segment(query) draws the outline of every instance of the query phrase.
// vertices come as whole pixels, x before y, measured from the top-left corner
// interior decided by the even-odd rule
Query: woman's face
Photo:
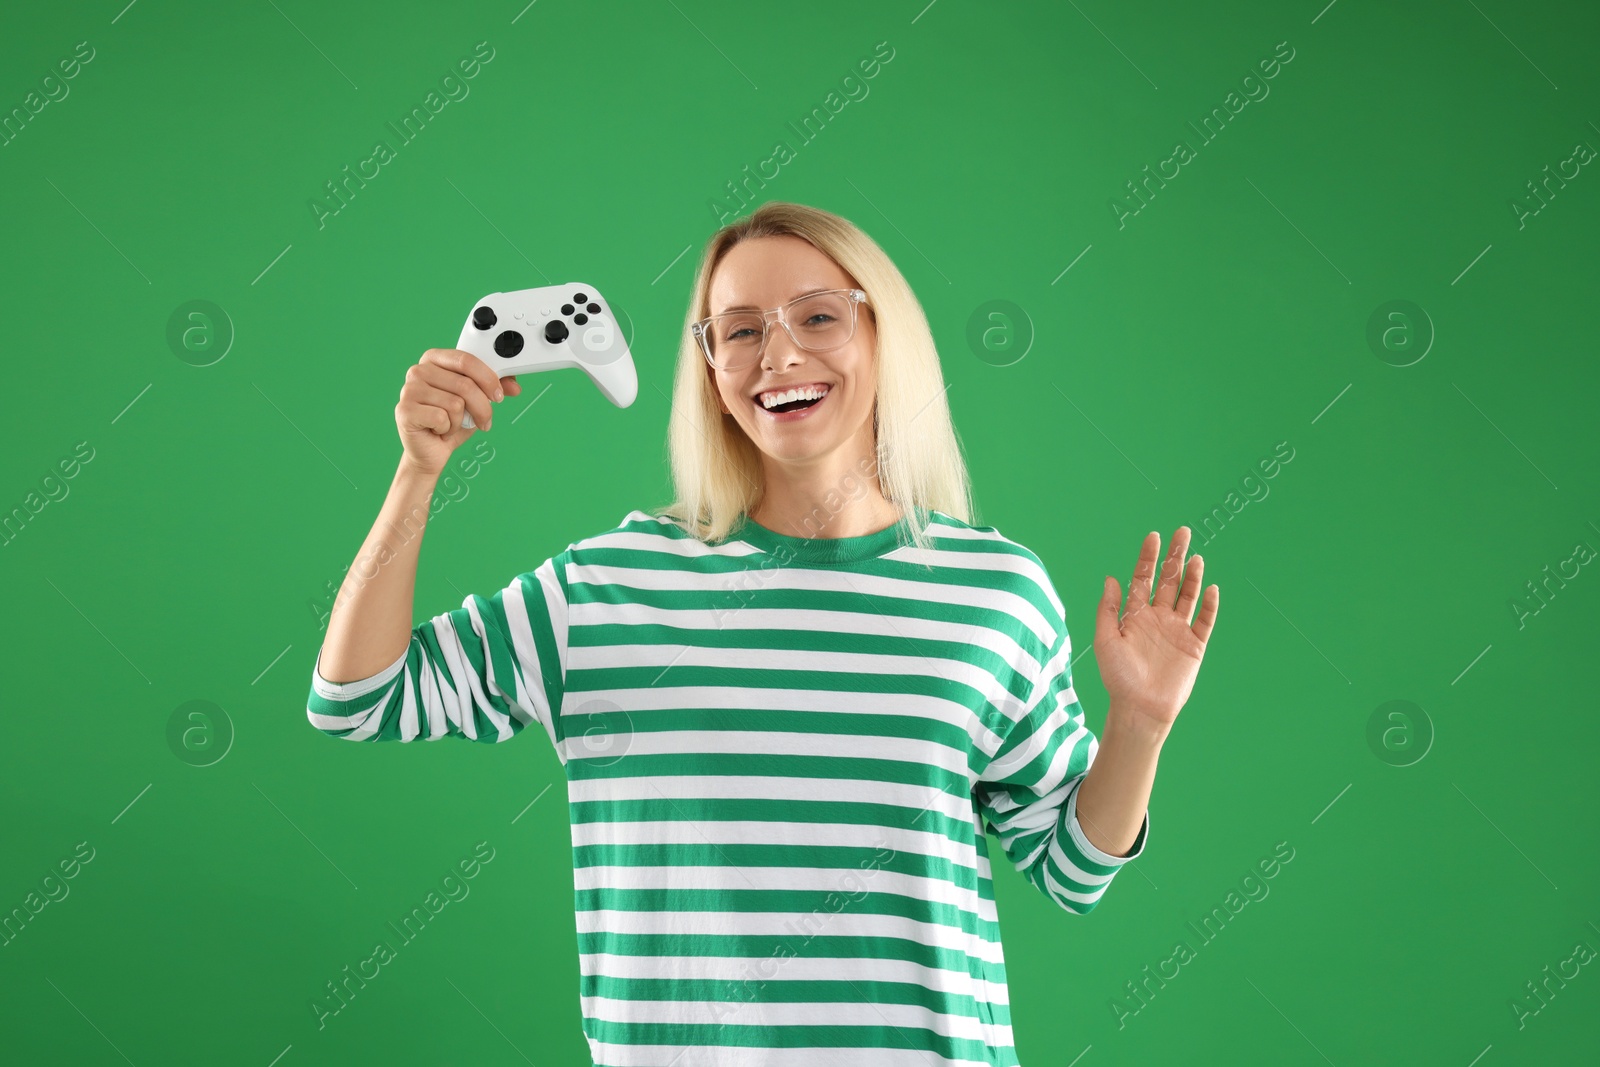
[[[796,346],[783,328],[773,321],[762,356],[745,367],[731,372],[707,367],[719,396],[722,412],[730,414],[764,455],[780,463],[802,466],[824,461],[842,448],[849,463],[872,453],[876,335],[872,312],[858,305],[854,335],[846,345],[828,352],[810,352]],[[728,251],[715,269],[709,289],[711,315],[738,307],[772,309],[812,290],[858,288],[856,281],[828,256],[802,238],[785,235],[747,239]],[[798,417],[777,418],[760,403],[760,393],[806,385],[826,386],[828,394]]]

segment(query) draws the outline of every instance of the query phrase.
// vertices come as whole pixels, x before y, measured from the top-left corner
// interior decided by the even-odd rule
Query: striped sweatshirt
[[[618,1067],[930,1067],[1018,1065],[986,832],[1029,883],[1070,914],[1088,914],[1122,865],[1144,851],[1148,812],[1128,856],[1110,856],[1089,841],[1076,817],[1076,795],[1098,747],[1073,688],[1063,607],[1038,556],[995,531],[934,511],[926,515],[930,549],[910,543],[910,517],[870,535],[829,539],[786,536],[746,518],[726,540],[706,543],[665,518],[633,510],[614,528],[573,544],[497,592],[415,626],[406,652],[372,678],[332,684],[314,666],[307,715],[318,731],[349,740],[508,740],[534,724],[552,741],[565,773],[570,821],[583,1026],[594,1064]]]

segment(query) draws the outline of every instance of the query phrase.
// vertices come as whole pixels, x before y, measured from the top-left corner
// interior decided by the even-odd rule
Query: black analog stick
[[[496,324],[497,318],[493,310],[485,305],[476,308],[472,315],[472,321],[475,328],[479,330],[488,330]]]
[[[512,330],[506,330],[499,334],[495,339],[493,346],[496,353],[500,356],[506,358],[514,357],[520,353],[524,346],[524,338],[519,332]]]
[[[553,344],[559,344],[567,339],[569,332],[565,322],[558,320],[550,320],[544,328],[544,334],[547,341]]]

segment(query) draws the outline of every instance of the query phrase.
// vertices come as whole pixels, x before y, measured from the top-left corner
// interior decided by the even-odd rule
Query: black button
[[[481,330],[488,330],[496,324],[497,318],[492,308],[484,305],[476,308],[472,315],[472,322],[475,328]]]
[[[496,353],[501,356],[507,358],[513,357],[520,353],[524,346],[524,338],[518,331],[508,330],[499,334],[495,339],[493,346]]]
[[[574,323],[578,325],[583,325],[587,323],[589,317],[585,314],[580,312],[574,316]]]
[[[579,304],[583,304],[587,302],[587,296],[581,292],[575,295],[574,299],[574,303]]]
[[[592,314],[596,314],[600,312],[601,309],[599,304],[591,302],[587,306],[587,311]]]
[[[574,307],[571,303],[562,305],[561,312],[564,315],[571,315],[574,311]]]
[[[559,320],[551,320],[546,325],[543,332],[548,343],[557,344],[567,339],[569,331],[565,323]]]

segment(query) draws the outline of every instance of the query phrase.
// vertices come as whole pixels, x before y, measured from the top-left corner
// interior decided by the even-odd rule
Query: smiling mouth
[[[788,414],[801,411],[816,406],[832,392],[832,386],[823,385],[819,387],[800,387],[803,392],[821,393],[815,396],[804,396],[770,406],[763,403],[761,393],[752,398],[756,406],[762,411],[772,415]]]
[[[774,413],[786,413],[811,407],[820,402],[823,397],[800,399],[776,405],[770,408],[763,406],[763,410]]]

